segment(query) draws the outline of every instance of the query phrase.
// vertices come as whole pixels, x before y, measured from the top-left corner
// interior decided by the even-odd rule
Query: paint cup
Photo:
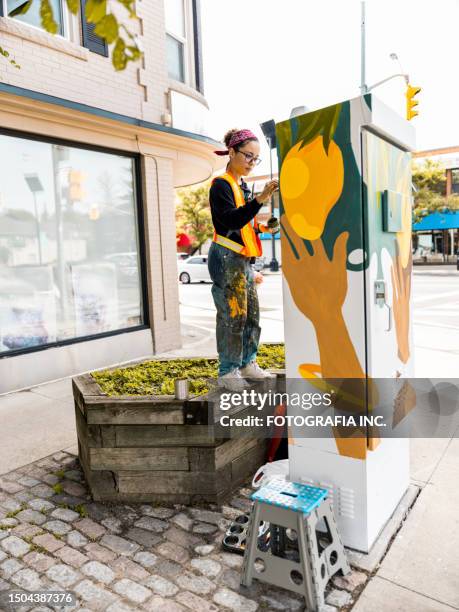
[[[175,379],[174,384],[175,398],[180,400],[184,400],[189,398],[189,379]]]

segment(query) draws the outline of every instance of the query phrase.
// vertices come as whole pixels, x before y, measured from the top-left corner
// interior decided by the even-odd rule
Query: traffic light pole
[[[270,263],[270,270],[273,272],[279,272],[279,264],[276,257],[276,249],[275,234],[272,234],[271,240],[272,242],[272,259]],[[270,153],[270,180],[273,181],[272,157],[272,144],[270,137],[268,141]],[[271,195],[271,216],[274,217],[274,195]]]
[[[360,88],[362,96],[368,92],[366,84],[366,48],[365,9],[365,1],[362,1],[361,4],[361,83]]]
[[[366,93],[368,93],[377,87],[395,78],[402,77],[405,81],[408,86],[409,80],[409,75],[404,73],[397,73],[378,82],[369,87],[366,87]]]
[[[366,2],[362,0],[361,5],[361,81],[360,88],[362,96],[375,88],[394,78],[403,77],[408,86],[409,78],[408,74],[401,73],[395,74],[380,81],[369,87],[366,85],[366,11],[365,13],[366,6]]]

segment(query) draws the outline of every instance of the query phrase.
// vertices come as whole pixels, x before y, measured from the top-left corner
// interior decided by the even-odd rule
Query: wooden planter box
[[[80,461],[93,498],[98,501],[177,503],[190,504],[202,502],[220,503],[232,493],[234,489],[252,475],[266,460],[267,443],[266,432],[256,430],[257,437],[228,439],[230,433],[215,421],[223,413],[217,409],[221,392],[215,392],[184,401],[168,396],[107,396],[89,373],[72,379]],[[241,417],[257,413],[256,408],[232,407],[226,414]],[[256,390],[277,387],[283,376],[280,372],[277,377],[269,382],[257,383]]]

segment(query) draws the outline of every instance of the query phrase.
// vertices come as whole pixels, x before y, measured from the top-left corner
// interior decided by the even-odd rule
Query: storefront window
[[[5,353],[134,327],[142,324],[142,300],[135,190],[135,167],[134,158],[4,135],[0,135],[0,282],[0,353]]]
[[[26,12],[22,13],[24,6],[28,3],[23,0],[6,0],[6,6],[7,10],[5,14],[20,21],[39,28],[42,28],[40,12],[40,2],[36,1],[32,2]],[[62,0],[49,0],[49,3],[52,10],[54,19],[58,26],[58,34],[63,34],[62,5]],[[4,0],[0,0],[1,3]]]

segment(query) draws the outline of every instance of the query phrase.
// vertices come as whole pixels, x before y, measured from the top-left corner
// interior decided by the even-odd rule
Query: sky
[[[201,0],[205,95],[211,110],[210,135],[220,141],[226,130],[235,127],[249,127],[263,139],[259,123],[269,119],[280,121],[288,118],[293,107],[303,105],[312,110],[360,95],[360,78],[361,2],[355,0]],[[423,88],[419,95],[419,116],[412,120],[417,132],[417,150],[459,145],[459,80],[457,76],[459,20],[459,0],[366,0],[366,84],[370,85],[400,71],[409,74],[411,84]],[[405,81],[399,77],[371,92],[401,115],[405,114]],[[268,148],[263,145],[261,154],[264,160],[259,170],[268,171]],[[402,67],[389,57],[391,53],[397,53]]]

